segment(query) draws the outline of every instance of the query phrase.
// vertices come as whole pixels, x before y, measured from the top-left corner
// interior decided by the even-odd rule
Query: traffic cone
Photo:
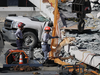
[[[20,52],[19,64],[23,64],[22,52],[21,54]]]

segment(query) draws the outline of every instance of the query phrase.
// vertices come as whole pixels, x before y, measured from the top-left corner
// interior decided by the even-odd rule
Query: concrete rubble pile
[[[93,11],[98,11],[100,8],[100,0],[90,0],[91,4],[91,7]],[[68,1],[64,4],[67,5],[65,6],[72,7],[72,2],[75,0],[67,0]],[[61,5],[60,0],[59,1],[59,2]]]
[[[96,19],[99,18],[100,18],[100,12],[98,11],[92,11],[92,12],[91,14],[87,14],[91,16],[88,16],[88,17],[84,19],[85,23],[85,27],[91,28],[89,29],[91,30],[86,30],[82,33],[78,33],[80,32],[74,30],[72,31],[65,31],[65,37],[75,37],[77,41],[78,42],[74,43],[76,46],[77,47],[80,49],[97,50],[95,51],[100,50],[100,19]],[[64,5],[61,5],[61,8],[63,8],[69,11],[62,11],[64,15],[64,17],[70,18],[71,17],[77,17],[76,14],[77,13],[72,13],[71,10],[71,8],[67,8],[69,7],[65,5],[69,2],[65,2],[67,3]],[[95,9],[99,10],[100,3],[99,5],[100,1],[98,0],[90,0],[91,4],[91,6],[92,10],[97,10]],[[68,27],[73,25],[78,24],[78,22],[70,21],[66,20],[66,22],[67,26],[65,27]],[[98,17],[96,18],[93,17]],[[72,15],[69,15],[70,14]]]
[[[90,0],[91,4],[92,11],[93,10],[99,10],[100,5],[100,1],[98,0]]]
[[[93,28],[89,30],[85,30],[83,33],[79,33],[79,32],[74,30],[72,31],[65,31],[65,36],[68,37],[75,37],[77,41],[78,42],[74,42],[75,46],[76,46],[80,49],[84,49],[93,50],[100,50],[100,20],[99,19],[95,20],[90,18],[88,18],[85,24],[86,28],[87,27]]]

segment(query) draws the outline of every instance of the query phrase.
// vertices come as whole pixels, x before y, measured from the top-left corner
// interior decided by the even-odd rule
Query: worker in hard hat
[[[16,38],[17,49],[22,49],[23,39],[22,31],[24,26],[25,26],[25,24],[21,22],[18,24],[18,28],[15,34]]]
[[[42,40],[43,40],[41,44],[42,46],[42,50],[44,54],[45,59],[46,61],[48,52],[52,51],[51,50],[50,45],[49,47],[48,41],[49,39],[58,38],[58,36],[52,37],[49,33],[51,30],[52,29],[48,26],[47,26],[44,28],[45,32],[43,35]]]

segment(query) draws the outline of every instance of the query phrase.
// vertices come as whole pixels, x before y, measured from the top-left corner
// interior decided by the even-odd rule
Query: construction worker
[[[45,61],[47,58],[48,51],[49,53],[51,50],[50,45],[49,47],[48,41],[49,39],[58,38],[58,36],[52,37],[49,33],[51,30],[52,29],[48,26],[47,26],[44,28],[45,32],[42,38],[42,40],[43,40],[41,44],[43,53],[44,53]]]
[[[25,26],[25,24],[21,22],[18,24],[18,28],[15,34],[16,38],[17,49],[20,49],[18,50],[22,49],[23,39],[22,31],[24,26]]]

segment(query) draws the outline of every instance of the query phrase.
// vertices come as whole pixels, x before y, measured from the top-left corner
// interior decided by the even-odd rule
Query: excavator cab
[[[85,25],[84,19],[87,13],[91,13],[91,8],[90,1],[88,0],[74,0],[72,3],[72,11],[73,13],[77,13],[77,17],[80,19],[79,22],[78,27],[78,29],[81,33],[84,29],[84,25]]]

